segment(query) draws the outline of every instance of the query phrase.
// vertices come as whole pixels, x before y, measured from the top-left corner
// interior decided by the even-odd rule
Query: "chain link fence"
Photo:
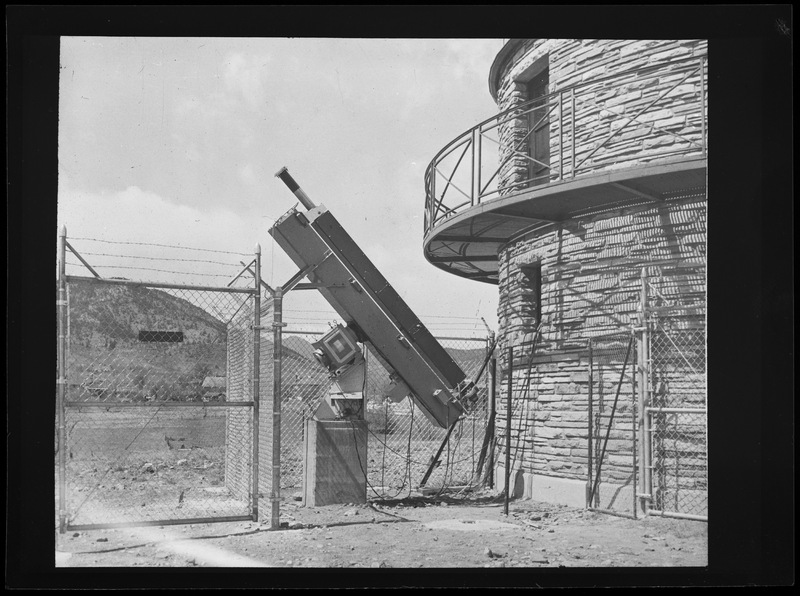
[[[396,403],[386,398],[389,376],[373,354],[368,354],[366,417],[369,425],[368,462],[368,494],[376,498],[399,498],[418,488],[430,468],[431,472],[424,486],[438,492],[451,488],[463,488],[471,485],[477,480],[479,459],[488,420],[489,375],[482,375],[477,384],[477,396],[468,413],[457,422],[438,459],[434,459],[446,436],[447,430],[431,423],[408,398]],[[450,337],[437,339],[471,380],[475,379],[486,359],[489,342],[486,338],[459,338]]]
[[[367,461],[363,463],[367,472],[368,498],[396,498],[418,488],[447,431],[432,424],[408,398],[396,404],[387,398],[390,385],[389,374],[369,346],[366,351],[366,374],[364,388],[366,408],[364,416],[368,423]],[[302,495],[305,421],[312,417],[316,409],[328,393],[330,382],[327,369],[314,358],[312,344],[329,330],[323,329],[317,332],[285,329],[282,334],[281,377],[281,417],[280,441],[281,493],[298,498]],[[469,414],[459,421],[425,485],[442,491],[446,487],[466,485],[472,481],[484,436],[487,418],[488,379],[484,376],[478,384],[478,396]],[[487,340],[483,338],[448,338],[439,340],[469,377],[474,377],[483,364],[487,354]],[[262,370],[260,460],[270,462],[272,448],[272,433],[266,419],[273,398],[272,373],[265,366]],[[260,490],[264,495],[271,490],[271,480],[263,473],[259,482]],[[265,339],[261,342],[265,350],[272,350],[272,343]],[[271,358],[265,352],[262,361]]]
[[[707,519],[708,509],[706,378],[706,336],[704,291],[704,271],[690,272],[667,281],[657,278],[647,280],[647,326],[649,358],[648,375],[648,417],[650,464],[650,512]]]
[[[71,276],[66,279],[66,310],[63,411],[63,439],[56,444],[56,460],[60,492],[59,515],[64,529],[249,518],[255,506],[250,488],[253,466],[253,398],[245,387],[227,386],[227,379],[236,373],[229,368],[228,338],[236,335],[252,339],[252,320],[237,315],[253,310],[253,289],[217,289],[149,284]]]

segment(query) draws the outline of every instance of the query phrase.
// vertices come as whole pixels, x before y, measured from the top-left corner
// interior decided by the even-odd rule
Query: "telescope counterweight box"
[[[368,433],[366,420],[317,420],[312,418],[305,421],[305,443],[303,488],[304,506],[312,507],[348,503],[367,503],[367,489],[365,471],[367,467],[367,443]]]

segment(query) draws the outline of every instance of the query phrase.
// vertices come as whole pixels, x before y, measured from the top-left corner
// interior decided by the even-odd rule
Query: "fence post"
[[[282,320],[282,311],[283,289],[279,286],[274,289],[273,302],[273,423],[272,466],[271,499],[272,504],[271,519],[271,529],[276,530],[280,528],[279,510],[280,504],[280,490],[281,470],[280,457],[281,439],[280,435],[281,429],[281,382],[282,360],[282,328],[284,324]]]
[[[649,501],[651,494],[651,480],[650,476],[651,462],[649,416],[646,409],[649,404],[649,353],[649,338],[647,316],[648,290],[647,283],[647,273],[644,267],[641,272],[640,313],[641,340],[638,351],[639,357],[639,382],[638,403],[639,447],[640,455],[639,470],[641,490],[641,505],[643,512],[647,514]]]
[[[505,457],[504,484],[504,513],[507,517],[509,506],[510,462],[511,434],[511,409],[513,378],[513,346],[509,346],[508,351],[508,384],[506,410],[506,434]]]
[[[59,241],[59,265],[57,305],[58,311],[58,366],[57,407],[58,425],[57,432],[58,436],[59,474],[59,532],[63,534],[66,530],[65,470],[66,466],[65,449],[65,423],[66,373],[67,311],[65,262],[66,252],[66,226],[61,226]]]
[[[253,343],[254,347],[253,362],[253,380],[252,384],[253,398],[253,435],[252,476],[252,520],[258,522],[259,470],[259,439],[260,395],[260,349],[261,343],[260,339],[261,333],[261,248],[260,244],[256,244],[255,253],[255,262],[254,285],[255,289],[254,298]]]

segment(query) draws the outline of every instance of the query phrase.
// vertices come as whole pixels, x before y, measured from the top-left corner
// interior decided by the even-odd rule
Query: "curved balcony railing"
[[[479,204],[536,187],[604,171],[628,168],[668,158],[706,156],[707,88],[706,57],[664,63],[613,74],[559,90],[506,110],[482,122],[453,140],[438,153],[426,170],[425,234],[451,217]],[[548,146],[544,151],[532,149],[531,137],[547,129]]]

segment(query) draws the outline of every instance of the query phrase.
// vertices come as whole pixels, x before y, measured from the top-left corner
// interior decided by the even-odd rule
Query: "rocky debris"
[[[498,553],[494,552],[491,548],[487,547],[484,551],[484,553],[487,557],[492,558],[503,558],[505,555]]]
[[[156,468],[154,464],[150,462],[147,462],[140,468],[140,472],[154,473],[156,472]]]

